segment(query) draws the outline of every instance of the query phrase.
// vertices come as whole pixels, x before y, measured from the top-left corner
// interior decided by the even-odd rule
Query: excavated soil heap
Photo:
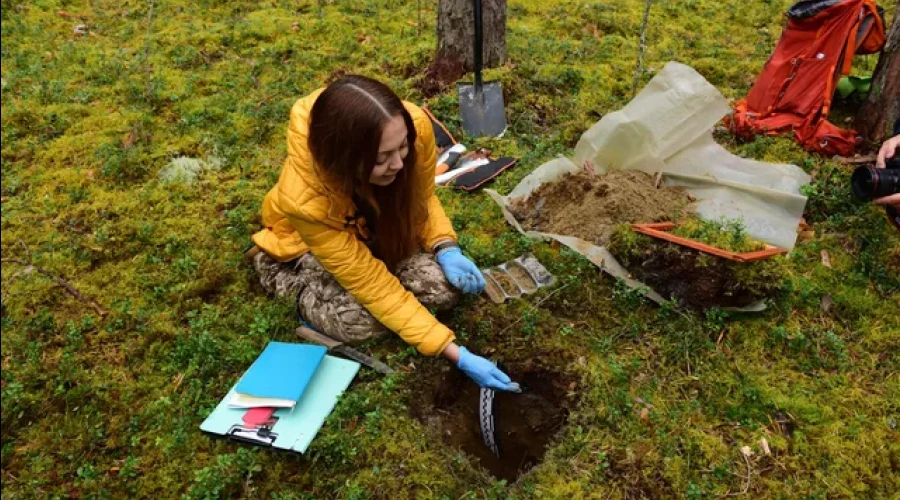
[[[653,176],[643,172],[630,170],[616,170],[603,175],[596,175],[583,171],[567,174],[556,182],[543,184],[526,198],[512,199],[511,212],[525,229],[561,235],[574,236],[601,246],[608,242],[616,225],[623,223],[645,223],[677,220],[694,212],[688,193],[683,187],[665,187],[655,188]]]

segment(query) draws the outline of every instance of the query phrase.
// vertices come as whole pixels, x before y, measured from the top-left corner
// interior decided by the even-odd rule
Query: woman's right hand
[[[442,354],[452,362],[462,371],[481,387],[501,391],[506,391],[520,393],[521,389],[518,383],[511,381],[510,377],[500,370],[490,361],[480,356],[474,355],[464,347],[451,343]]]

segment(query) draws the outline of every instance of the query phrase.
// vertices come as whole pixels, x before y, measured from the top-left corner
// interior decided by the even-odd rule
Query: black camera
[[[851,178],[851,183],[853,194],[860,200],[867,201],[898,193],[900,193],[900,162],[894,161],[889,161],[884,169],[879,169],[872,166],[866,167],[860,167],[855,170]]]
[[[851,176],[851,182],[852,190],[856,198],[866,201],[891,195],[900,192],[900,155],[886,162],[886,168],[880,169],[871,166],[857,168]],[[891,223],[900,231],[900,212],[893,205],[885,205],[885,210]]]

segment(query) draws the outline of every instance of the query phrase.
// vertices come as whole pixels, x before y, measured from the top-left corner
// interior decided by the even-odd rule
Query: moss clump
[[[720,221],[710,221],[698,218],[692,218],[679,223],[671,232],[672,234],[694,240],[724,250],[739,253],[757,251],[765,248],[765,243],[752,239],[748,234],[742,219],[724,219]]]

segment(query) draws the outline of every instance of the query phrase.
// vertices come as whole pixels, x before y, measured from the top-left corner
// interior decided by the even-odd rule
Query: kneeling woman
[[[393,331],[426,356],[443,355],[481,386],[517,392],[519,386],[487,360],[456,344],[453,332],[437,320],[427,308],[445,310],[454,307],[461,292],[480,293],[486,284],[477,266],[462,254],[456,243],[456,235],[433,189],[437,152],[431,121],[419,107],[403,101],[382,83],[360,76],[347,76],[297,101],[292,109],[288,133],[288,155],[277,184],[267,193],[261,210],[264,229],[253,236],[258,251],[252,261],[266,290],[282,295],[296,294],[301,316],[324,334],[345,342],[357,342]]]

